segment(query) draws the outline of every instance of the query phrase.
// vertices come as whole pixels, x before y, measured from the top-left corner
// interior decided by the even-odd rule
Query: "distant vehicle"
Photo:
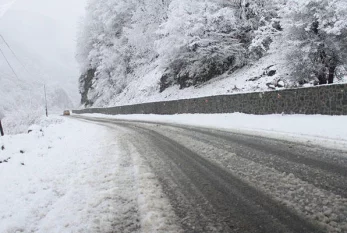
[[[63,116],[70,116],[71,115],[69,110],[65,110],[63,113]]]

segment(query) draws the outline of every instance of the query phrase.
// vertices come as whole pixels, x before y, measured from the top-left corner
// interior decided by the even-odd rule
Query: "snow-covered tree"
[[[297,49],[289,55],[289,61],[292,65],[293,69],[293,76],[301,82],[306,82],[315,78],[320,84],[333,83],[337,66],[346,65],[347,61],[347,5],[345,0],[305,0],[307,1],[291,0],[288,5],[291,11],[290,16],[293,26],[290,31],[292,43]]]
[[[161,91],[172,85],[178,85],[183,88],[193,85],[198,85],[226,72],[231,72],[242,67],[251,60],[257,60],[265,54],[274,38],[281,30],[279,10],[286,0],[197,0],[193,1],[187,0],[89,0],[86,17],[82,24],[78,39],[77,58],[81,66],[80,90],[82,95],[82,102],[88,105],[106,105],[108,101],[125,90],[132,81],[140,79],[149,72],[155,70],[158,77]]]
[[[280,0],[270,0],[266,1],[260,0],[254,0],[249,2],[248,11],[243,14],[244,20],[243,19],[244,24],[245,32],[249,34],[250,40],[250,44],[248,47],[250,54],[250,59],[256,60],[264,56],[269,49],[271,44],[276,38],[276,37],[281,36],[281,32],[283,31],[282,22],[281,11],[286,1]]]
[[[178,83],[182,88],[203,82],[223,73],[229,69],[241,67],[245,62],[245,50],[238,38],[238,20],[235,16],[235,10],[229,6],[220,3],[220,1],[213,1],[198,0],[194,1],[184,0],[173,0],[169,7],[168,20],[161,25],[158,31],[160,38],[156,43],[157,50],[160,58],[160,65],[164,72],[161,81],[161,91],[173,84]]]
[[[84,103],[93,104],[93,100],[97,99],[100,95],[119,93],[124,88],[126,81],[126,75],[129,70],[129,61],[131,56],[130,49],[128,45],[128,40],[124,32],[124,28],[130,24],[133,10],[133,4],[131,1],[119,0],[91,0],[87,7],[87,13],[85,18],[81,27],[81,31],[78,38],[77,59],[81,65],[82,75],[80,79],[80,91],[82,95],[82,99]]]
[[[158,38],[156,31],[158,29],[160,24],[164,22],[167,18],[167,9],[170,2],[169,0],[155,0],[149,1],[143,0],[137,2],[134,6],[134,11],[132,15],[131,22],[128,27],[125,28],[126,37],[128,38],[128,42],[133,52],[132,63],[133,69],[140,65],[147,64],[155,59],[158,55],[154,47],[154,43]]]
[[[231,5],[235,8],[237,12],[236,14],[239,19],[239,37],[241,41],[249,52],[248,57],[253,60],[257,60],[265,54],[269,49],[270,45],[273,41],[276,36],[279,35],[282,30],[281,21],[280,11],[283,7],[286,1],[287,0],[231,0]]]

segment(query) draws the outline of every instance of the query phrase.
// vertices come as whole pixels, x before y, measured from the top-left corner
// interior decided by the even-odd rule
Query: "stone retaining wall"
[[[347,115],[347,84],[342,85],[330,85],[308,88],[290,89],[279,91],[262,92],[241,94],[215,96],[173,101],[156,102],[107,108],[93,108],[81,110],[75,110],[72,112],[78,114],[87,113],[98,113],[115,115],[120,114],[171,114],[194,113],[229,113],[238,112],[252,114],[274,114],[278,113],[293,114],[311,114],[334,115]]]

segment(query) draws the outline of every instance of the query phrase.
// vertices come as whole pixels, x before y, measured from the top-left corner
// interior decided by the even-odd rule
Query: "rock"
[[[276,70],[271,70],[267,72],[267,75],[270,76],[274,76],[276,74]]]
[[[267,88],[274,89],[275,91],[276,87],[273,83],[267,83],[266,85],[269,87]]]
[[[247,80],[248,81],[256,81],[260,79],[262,77],[260,76],[256,77],[254,77]]]
[[[238,89],[236,85],[234,85],[234,88],[232,90],[236,91],[240,90],[239,87]]]
[[[20,150],[20,153],[23,154],[25,153],[24,150]]]
[[[280,80],[277,82],[277,87],[283,88],[284,86],[285,88],[285,84],[284,81]]]
[[[280,21],[274,21],[272,25],[272,27],[278,31],[283,31],[283,29],[281,25]]]
[[[42,127],[38,125],[31,125],[28,129],[27,133],[28,131],[28,133],[35,132],[40,132],[38,131],[42,132]]]
[[[333,221],[338,221],[338,215],[334,213],[332,215],[331,213],[330,219]]]
[[[23,166],[26,164],[22,163],[20,164]]]
[[[5,147],[3,146],[2,145],[1,150],[5,150]]]
[[[271,65],[270,64],[267,68],[266,66],[266,70],[270,69],[270,68],[275,66],[275,64]]]
[[[326,216],[330,216],[332,214],[332,210],[328,208],[324,211],[324,215]]]

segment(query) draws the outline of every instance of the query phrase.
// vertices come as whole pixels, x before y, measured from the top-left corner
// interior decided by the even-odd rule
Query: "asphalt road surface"
[[[154,172],[170,202],[184,232],[250,232],[254,233],[263,232],[269,233],[282,232],[304,233],[315,232],[347,232],[347,153],[342,151],[321,148],[272,139],[216,130],[177,125],[95,118],[80,116],[73,116],[77,119],[103,125],[113,130],[121,131],[143,157],[148,165]]]

